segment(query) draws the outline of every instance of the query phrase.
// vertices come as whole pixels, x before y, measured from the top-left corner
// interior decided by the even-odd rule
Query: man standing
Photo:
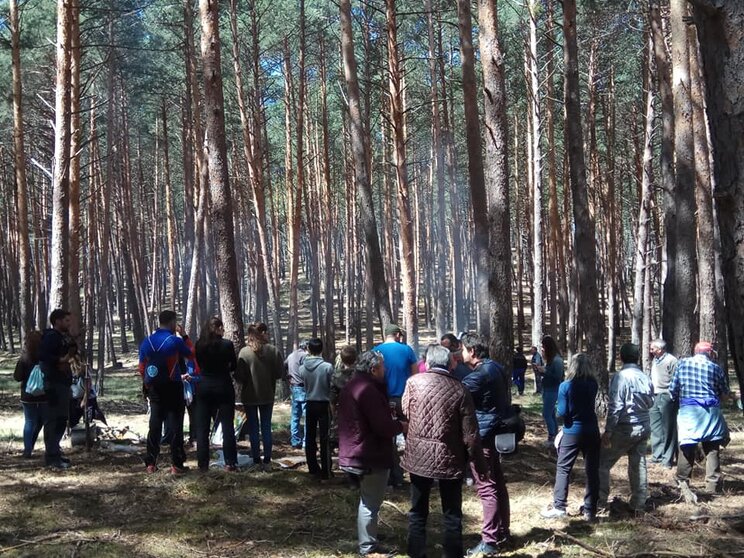
[[[652,460],[671,470],[677,461],[677,419],[676,404],[671,398],[669,391],[669,385],[677,366],[678,359],[666,351],[666,342],[662,339],[656,339],[650,343],[650,351],[654,358],[651,367],[651,378],[654,389],[654,404],[650,412],[651,446]]]
[[[542,375],[538,373],[537,368],[544,366],[544,362],[542,357],[537,347],[533,345],[530,350],[531,354],[531,358],[530,363],[532,366],[534,376],[535,388],[535,394],[538,394],[542,393]]]
[[[628,456],[628,475],[632,492],[630,506],[637,511],[643,511],[648,497],[646,454],[650,425],[649,411],[653,405],[653,386],[649,378],[638,365],[640,351],[637,345],[626,343],[620,349],[620,356],[624,367],[613,376],[610,385],[607,420],[602,440],[602,450],[599,469],[600,483],[598,508],[606,507],[610,488],[610,470],[622,456]]]
[[[177,322],[177,314],[169,309],[159,314],[159,328],[141,343],[139,351],[139,370],[143,380],[145,393],[150,403],[150,414],[145,463],[147,473],[154,473],[157,469],[157,461],[160,451],[162,421],[166,419],[173,431],[173,437],[170,444],[171,452],[171,473],[175,475],[183,474],[189,469],[184,466],[185,456],[183,434],[183,423],[185,407],[183,382],[196,381],[196,364],[193,346],[183,329]],[[187,371],[182,370],[180,363],[181,358],[187,359]]]
[[[299,375],[305,387],[307,403],[306,412],[306,446],[305,450],[307,463],[310,474],[324,480],[330,479],[331,473],[331,456],[329,440],[331,380],[333,375],[333,366],[322,358],[323,343],[318,337],[308,340],[307,348],[309,353],[300,367]],[[320,466],[317,460],[317,437],[320,437]]]
[[[397,324],[389,324],[384,328],[385,341],[372,349],[381,353],[385,360],[385,377],[390,405],[395,408],[395,412],[400,416],[401,410],[401,400],[408,378],[417,372],[417,358],[412,348],[403,342],[404,332]],[[401,467],[396,443],[393,447],[393,465],[389,481],[392,486],[397,487],[403,486],[403,471]]]
[[[468,555],[492,556],[498,552],[498,545],[507,541],[510,536],[510,512],[509,497],[500,463],[500,457],[495,445],[495,439],[498,425],[511,414],[510,397],[510,381],[502,366],[489,358],[488,340],[476,335],[468,334],[462,338],[463,361],[473,370],[463,381],[463,385],[468,389],[473,399],[485,459],[488,466],[489,478],[480,479],[475,469],[475,463],[471,462],[474,481],[483,509],[483,526],[480,544],[468,551]]]
[[[452,364],[449,351],[443,346],[431,346],[426,355],[427,372],[412,376],[407,383],[402,400],[403,412],[410,422],[402,464],[411,476],[411,509],[409,513],[407,552],[411,558],[420,558],[426,556],[426,525],[429,512],[429,496],[434,480],[438,481],[443,513],[443,556],[447,558],[461,558],[463,554],[462,531],[462,480],[468,459],[475,462],[478,476],[485,480],[487,469],[483,458],[474,407],[471,395],[461,382],[448,372]]]
[[[727,399],[731,397],[727,375],[713,360],[715,354],[711,343],[702,341],[694,347],[695,356],[680,360],[669,387],[671,398],[679,404],[677,423],[681,456],[678,461],[677,470],[677,480],[683,496],[688,502],[696,502],[698,497],[689,489],[689,482],[695,460],[697,446],[700,442],[706,458],[706,490],[711,493],[719,492],[721,488],[721,478],[719,452],[721,447],[727,445],[729,438],[729,432],[720,407],[721,399]]]
[[[392,439],[407,427],[407,423],[394,419],[391,414],[384,379],[385,373],[384,358],[380,352],[370,351],[363,354],[356,364],[356,372],[340,391],[338,404],[339,432],[339,467],[358,481],[360,496],[357,519],[357,525],[360,556],[386,555],[388,551],[378,545],[378,514],[384,498],[387,481],[392,463]]]
[[[440,340],[440,344],[444,347],[448,349],[455,360],[455,366],[450,373],[462,381],[466,376],[470,374],[472,370],[463,362],[462,347],[460,339],[452,333],[445,333]]]
[[[524,394],[525,382],[525,375],[527,367],[527,361],[522,348],[518,346],[513,357],[512,368],[512,382],[517,387],[518,395],[522,396]]]
[[[296,449],[300,449],[303,447],[305,438],[301,422],[305,414],[306,408],[306,394],[304,384],[299,374],[300,368],[307,354],[307,341],[302,341],[296,350],[291,353],[284,362],[285,371],[290,385],[291,397],[290,440],[291,446]]]
[[[52,327],[44,331],[40,349],[40,364],[44,377],[44,386],[48,404],[47,417],[44,426],[45,460],[46,465],[55,469],[67,469],[70,465],[70,461],[61,454],[60,443],[67,427],[70,403],[72,378],[70,360],[76,349],[67,336],[71,320],[70,312],[62,309],[55,309],[51,314],[49,320]]]

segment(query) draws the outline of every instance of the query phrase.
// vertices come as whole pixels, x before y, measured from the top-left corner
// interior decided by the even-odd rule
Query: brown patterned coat
[[[410,473],[424,477],[439,479],[462,479],[469,459],[474,462],[479,473],[486,474],[474,405],[470,394],[458,379],[441,369],[431,369],[430,371],[412,376],[407,382],[402,401],[403,411],[409,422],[405,451],[401,463],[402,467]]]

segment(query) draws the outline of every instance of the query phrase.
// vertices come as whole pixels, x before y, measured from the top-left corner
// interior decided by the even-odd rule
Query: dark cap
[[[385,337],[386,337],[397,334],[398,333],[405,334],[405,330],[404,330],[397,325],[392,323],[387,325],[384,329],[384,333]]]

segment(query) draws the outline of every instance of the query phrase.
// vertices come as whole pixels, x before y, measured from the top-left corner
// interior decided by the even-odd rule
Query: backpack
[[[174,335],[169,335],[160,345],[157,349],[155,347],[152,342],[151,337],[147,338],[153,352],[150,356],[150,362],[145,370],[144,379],[145,385],[150,385],[154,383],[159,383],[167,381],[169,378],[169,373],[164,359],[160,358],[156,359],[154,358],[173,336]]]
[[[26,383],[26,393],[31,396],[39,396],[44,394],[44,375],[38,362],[32,369]]]

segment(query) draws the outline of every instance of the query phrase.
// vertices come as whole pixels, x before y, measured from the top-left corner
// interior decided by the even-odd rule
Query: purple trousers
[[[492,443],[484,445],[483,451],[484,456],[489,468],[489,478],[484,481],[479,480],[474,464],[470,463],[476,489],[482,504],[483,516],[482,541],[493,544],[497,544],[510,536],[510,513],[509,498],[502,470],[500,464],[500,456]]]

